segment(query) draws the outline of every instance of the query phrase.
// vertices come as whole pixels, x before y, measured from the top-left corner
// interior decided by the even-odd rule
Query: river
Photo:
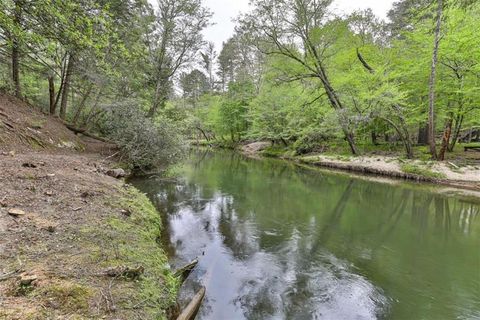
[[[181,266],[198,256],[199,264],[187,280],[181,293],[183,299],[190,297],[202,285],[206,286],[207,293],[197,319],[436,319],[480,319],[480,201],[438,192],[434,186],[394,181],[387,183],[352,177],[347,174],[304,168],[283,161],[270,159],[249,159],[232,152],[195,150],[174,179],[136,179],[131,182],[147,194],[163,214],[165,240],[174,265]]]

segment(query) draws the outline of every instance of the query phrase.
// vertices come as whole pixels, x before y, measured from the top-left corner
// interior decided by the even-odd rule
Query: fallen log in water
[[[198,259],[194,259],[189,263],[178,269],[173,273],[174,277],[181,277],[181,282],[182,282],[188,277],[191,272],[196,266],[198,263]]]
[[[193,298],[187,306],[177,318],[177,320],[191,320],[195,319],[196,316],[200,307],[206,292],[206,288],[202,287],[195,295]]]

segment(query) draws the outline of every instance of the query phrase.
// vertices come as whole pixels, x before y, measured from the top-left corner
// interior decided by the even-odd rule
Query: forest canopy
[[[165,152],[164,161],[171,161],[184,150],[183,141],[195,138],[226,146],[242,142],[266,140],[289,149],[297,154],[341,149],[357,155],[373,150],[402,152],[409,159],[426,150],[431,158],[442,160],[461,142],[477,140],[480,132],[479,82],[480,38],[475,34],[480,28],[480,3],[473,1],[448,0],[396,1],[389,12],[387,22],[367,10],[341,15],[333,11],[330,0],[253,0],[249,13],[238,16],[234,35],[217,52],[214,44],[203,40],[204,31],[211,23],[212,13],[201,0],[159,0],[156,6],[141,0],[118,1],[4,0],[0,5],[0,87],[73,125],[123,141],[132,158],[139,152],[133,144],[152,142]],[[137,140],[126,137],[146,131],[146,138]],[[124,119],[130,117],[139,126],[128,126]],[[154,160],[141,159],[141,167],[153,164]]]

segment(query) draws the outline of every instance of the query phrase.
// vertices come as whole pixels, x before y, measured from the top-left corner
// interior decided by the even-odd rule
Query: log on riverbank
[[[206,292],[206,288],[202,287],[195,295],[187,306],[177,318],[177,320],[191,320],[195,319],[196,316],[200,307]]]

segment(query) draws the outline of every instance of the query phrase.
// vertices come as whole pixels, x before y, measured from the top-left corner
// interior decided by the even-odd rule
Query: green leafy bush
[[[149,170],[170,164],[185,154],[186,148],[183,137],[179,129],[172,125],[169,121],[162,118],[156,119],[155,122],[145,116],[144,112],[137,106],[133,103],[123,103],[113,106],[106,107],[107,114],[101,128],[105,135],[118,144],[121,149],[123,159],[132,167],[144,170]]]

